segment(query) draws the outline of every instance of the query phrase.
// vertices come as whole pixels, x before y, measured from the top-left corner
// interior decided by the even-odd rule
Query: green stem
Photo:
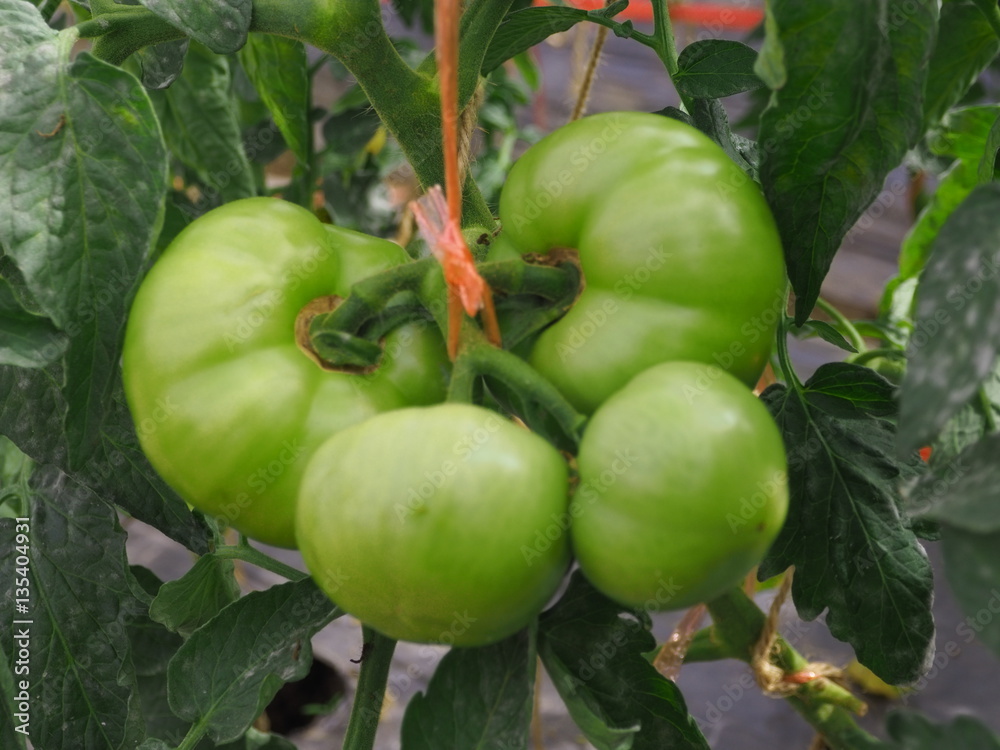
[[[828,679],[817,679],[800,686],[787,700],[823,737],[833,750],[861,750],[884,747],[878,740],[857,726],[852,715],[864,713],[865,704],[851,693]],[[749,663],[756,644],[765,625],[766,615],[739,586],[707,604],[714,623],[710,632],[710,640],[715,643],[719,654],[730,655]],[[807,669],[809,662],[780,636],[776,640],[777,652],[775,661],[787,674]]]
[[[356,335],[369,320],[380,316],[388,303],[397,295],[404,292],[428,292],[421,297],[430,313],[440,320],[444,308],[443,297],[437,298],[436,293],[443,293],[442,289],[435,288],[435,294],[425,289],[431,276],[440,276],[440,266],[435,258],[425,258],[420,260],[391,268],[370,277],[354,285],[349,296],[332,312],[316,316],[310,326],[310,334],[315,335],[324,330],[337,330]],[[519,259],[483,263],[477,267],[494,292],[502,294],[530,294],[554,301],[563,299],[573,294],[579,282],[579,276],[557,267],[529,264]]]
[[[372,750],[379,722],[391,660],[397,642],[381,634],[367,626],[363,626],[363,645],[361,668],[353,706],[342,750]]]
[[[676,77],[679,71],[678,58],[675,38],[669,13],[668,0],[652,0],[654,20],[653,42],[652,47],[664,65],[672,80]],[[687,113],[693,113],[693,102],[677,88],[679,97]]]
[[[792,363],[787,344],[788,334],[788,325],[789,319],[787,315],[782,314],[779,319],[776,335],[776,351],[780,368],[784,376],[786,383],[800,391],[804,388],[799,379]],[[786,294],[786,304],[784,309],[787,309],[787,291]]]
[[[992,433],[997,431],[998,427],[994,412],[992,403],[984,388],[980,387],[978,393],[983,411],[988,433]]]
[[[459,102],[467,102],[475,91],[480,79],[483,61],[494,34],[513,3],[513,0],[470,0],[465,5],[461,21],[459,56]],[[434,56],[430,55],[428,59],[434,61]]]
[[[216,548],[214,553],[218,558],[239,560],[249,563],[292,581],[304,580],[309,575],[267,555],[248,544],[244,538],[238,545],[226,545]]]
[[[476,376],[489,376],[497,379],[527,400],[537,404],[554,419],[565,434],[575,445],[579,443],[586,417],[577,412],[556,387],[541,375],[528,363],[513,353],[490,345],[477,328],[474,335],[478,338],[472,341],[465,340],[455,364],[460,380],[449,391],[448,401],[467,401],[471,386]]]
[[[864,353],[868,348],[863,338],[851,321],[846,318],[835,306],[820,297],[817,300],[817,306],[825,312],[839,324],[847,336],[850,342],[859,353]]]
[[[882,358],[898,359],[902,360],[905,359],[905,352],[899,349],[888,347],[881,347],[883,348],[870,349],[848,358],[848,361],[854,364],[863,365],[875,359]]]
[[[207,731],[207,720],[202,720],[192,725],[183,739],[181,743],[177,746],[176,750],[193,750],[201,740]]]

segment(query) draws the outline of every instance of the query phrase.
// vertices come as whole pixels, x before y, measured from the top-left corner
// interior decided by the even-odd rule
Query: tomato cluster
[[[137,425],[167,413],[139,434],[144,450],[160,474],[190,504],[260,541],[300,549],[317,583],[342,607],[393,638],[471,645],[492,642],[522,628],[550,599],[574,555],[595,586],[630,607],[679,608],[714,597],[737,582],[760,559],[780,528],[787,503],[782,442],[772,419],[750,390],[765,364],[783,295],[784,269],[778,235],[760,192],[713,142],[687,125],[654,114],[615,113],[590,117],[560,129],[528,150],[511,171],[499,204],[503,231],[490,250],[491,259],[545,256],[555,250],[575,252],[585,283],[570,311],[531,341],[526,359],[589,419],[580,444],[573,482],[564,456],[551,443],[486,407],[444,402],[450,367],[439,331],[426,322],[407,322],[384,335],[382,362],[374,368],[331,368],[302,335],[312,314],[333,309],[358,281],[411,260],[392,243],[322,224],[306,210],[273,199],[248,199],[218,208],[187,226],[155,264],[132,305],[123,360],[126,394]],[[385,307],[414,303],[403,293]]]

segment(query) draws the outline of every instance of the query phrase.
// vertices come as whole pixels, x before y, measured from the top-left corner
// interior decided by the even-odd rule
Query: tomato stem
[[[776,334],[776,350],[779,367],[787,384],[799,391],[803,390],[803,386],[796,373],[789,353],[787,344],[789,323],[791,319],[784,313],[779,319]],[[787,310],[788,295],[786,290],[784,310]]]
[[[249,563],[287,579],[291,581],[301,581],[308,577],[307,574],[267,555],[251,546],[242,538],[240,543],[235,545],[225,545],[217,547],[213,554],[218,558],[239,560]]]
[[[316,315],[309,324],[309,337],[315,340],[328,332],[340,331],[357,335],[371,321],[385,322],[388,303],[402,293],[410,292],[418,295],[420,302],[442,325],[443,332],[447,332],[447,323],[442,314],[446,308],[445,300],[436,296],[439,290],[430,288],[429,280],[432,275],[441,276],[440,266],[434,258],[426,258],[380,272],[354,285],[349,296],[333,311]],[[553,302],[572,301],[580,283],[578,270],[570,264],[555,266],[529,264],[519,259],[482,263],[477,268],[489,285],[507,295],[529,295]],[[558,306],[551,314],[560,315],[566,310]],[[382,326],[377,329],[380,336],[388,331]]]
[[[206,733],[207,729],[207,720],[204,719],[192,725],[183,739],[181,743],[177,746],[176,750],[193,750],[200,742]]]
[[[889,358],[905,360],[905,354],[902,350],[889,347],[882,347],[884,348],[871,349],[863,351],[856,355],[849,357],[847,361],[854,364],[864,365],[873,360],[881,358]]]
[[[353,705],[343,745],[343,750],[372,750],[379,723],[389,670],[396,642],[365,625],[362,630],[363,634],[363,643],[361,667]]]
[[[664,65],[673,82],[679,71],[678,56],[674,34],[668,6],[668,0],[652,0],[652,5],[654,21],[653,44],[651,45]],[[692,102],[677,88],[679,98],[687,112],[693,112]]]
[[[866,708],[863,702],[844,688],[828,679],[820,678],[801,684],[795,692],[786,699],[823,737],[832,750],[866,750],[884,747],[878,740],[857,726],[852,714],[863,714]],[[749,663],[756,643],[765,625],[766,615],[740,586],[707,603],[714,622],[708,639],[698,634],[689,654],[699,657],[708,656],[709,649],[702,648],[705,641],[715,645],[715,652],[723,657],[729,655]],[[779,635],[775,643],[776,649],[775,662],[786,674],[803,672],[808,669],[810,663]]]
[[[552,418],[570,441],[575,452],[581,438],[586,418],[573,407],[556,387],[524,360],[509,351],[498,349],[487,342],[480,330],[468,328],[463,331],[466,339],[459,355],[454,364],[448,400],[471,402],[474,384],[478,377],[488,376],[496,379],[512,390],[528,405],[537,405]]]

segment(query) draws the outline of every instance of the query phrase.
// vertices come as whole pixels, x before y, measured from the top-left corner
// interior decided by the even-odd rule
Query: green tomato
[[[252,537],[277,546],[294,547],[294,513],[300,478],[312,453],[331,434],[386,410],[442,400],[447,383],[447,358],[440,335],[429,327],[413,324],[401,327],[386,337],[383,364],[371,375],[325,371],[295,344],[295,323],[300,310],[312,301],[334,295],[347,296],[351,285],[367,275],[408,261],[407,253],[392,243],[323,224],[305,209],[272,198],[253,198],[229,203],[192,222],[166,249],[141,286],[130,312],[123,353],[124,388],[143,449],[156,470],[187,502]]]
[[[496,642],[526,625],[552,596],[569,563],[569,542],[558,522],[567,517],[567,468],[560,454],[546,441],[484,408],[459,403],[387,412],[332,436],[314,455],[303,479],[297,522],[300,550],[315,580],[340,607],[391,638],[467,646]]]
[[[718,368],[695,363],[675,362],[660,364],[640,374],[596,411],[585,431],[578,456],[580,482],[570,507],[573,550],[586,576],[601,592],[626,605],[651,609],[681,609],[712,599],[739,582],[762,558],[782,527],[788,503],[786,461],[781,435],[766,408],[743,383]]]
[[[752,386],[764,368],[784,301],[785,270],[780,240],[772,216],[759,189],[713,141],[692,127],[663,116],[635,112],[594,115],[569,124],[532,146],[515,164],[503,189],[499,206],[503,240],[491,255],[494,260],[513,253],[546,253],[557,248],[576,249],[587,284],[570,312],[540,335],[530,357],[532,364],[555,384],[579,410],[590,413],[638,373],[660,362],[686,360],[718,365]]]

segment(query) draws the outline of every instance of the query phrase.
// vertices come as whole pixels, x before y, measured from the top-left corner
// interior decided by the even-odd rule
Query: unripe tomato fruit
[[[490,257],[497,259],[510,254],[546,253],[558,248],[576,249],[586,282],[585,290],[567,314],[540,335],[529,358],[532,364],[555,384],[579,410],[590,413],[638,373],[659,362],[685,360],[717,365],[752,386],[764,368],[784,302],[785,268],[781,243],[772,215],[757,185],[709,138],[692,127],[661,115],[616,111],[584,118],[557,130],[528,149],[511,170],[498,203],[503,230]]]
[[[315,581],[340,607],[388,636],[402,640],[472,646],[497,641],[525,626],[542,608],[560,582],[569,561],[569,545],[565,533],[541,549],[537,535],[565,517],[568,502],[567,468],[560,454],[543,439],[484,408],[459,403],[387,412],[334,435],[315,452],[303,479],[297,522],[299,547]]]
[[[123,375],[126,394],[144,452],[158,472],[188,503],[259,540],[279,546],[295,547],[294,516],[300,478],[310,456],[332,433],[386,410],[443,399],[449,366],[441,337],[433,328],[413,324],[397,329],[386,337],[384,363],[371,375],[326,371],[296,346],[295,323],[301,309],[314,300],[332,295],[347,296],[352,284],[373,273],[409,261],[405,252],[393,243],[323,224],[305,209],[273,198],[253,198],[229,203],[200,217],[183,230],[158,259],[141,286],[130,312],[123,353]]]
[[[786,460],[780,432],[765,407],[744,384],[722,370],[696,363],[674,362],[661,364],[641,373],[597,410],[585,430],[578,458],[580,482],[570,507],[572,547],[585,575],[602,592],[625,605],[653,609],[681,609],[712,599],[738,583],[762,558],[782,527],[788,503]]]

